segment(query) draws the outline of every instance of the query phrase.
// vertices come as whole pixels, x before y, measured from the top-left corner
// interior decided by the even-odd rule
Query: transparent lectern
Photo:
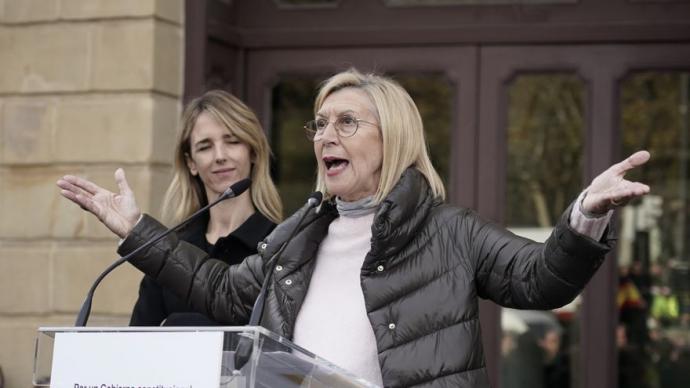
[[[147,386],[136,381],[129,372],[117,381],[113,377],[92,378],[88,381],[71,380],[67,383],[56,377],[62,372],[61,368],[73,368],[76,362],[76,373],[103,368],[108,371],[124,361],[133,360],[138,364],[128,369],[143,368],[147,378],[155,372],[145,369],[147,363],[167,357],[171,352],[189,356],[184,344],[169,343],[185,335],[195,340],[194,333],[217,339],[217,352],[214,356],[218,363],[212,373],[218,373],[218,377],[213,376],[219,387],[236,388],[275,387],[377,387],[372,384],[261,327],[115,327],[111,328],[81,327],[39,328],[36,340],[33,385],[41,387],[124,387]],[[200,370],[190,365],[176,366],[166,361],[162,368],[158,367],[155,373],[196,373]],[[238,368],[235,364],[235,352],[243,345],[249,345],[250,352],[246,356],[244,364]],[[74,352],[89,352],[86,362],[77,355],[67,353],[61,348],[74,346],[79,347],[76,343],[86,344],[87,350],[79,349]],[[167,334],[165,346],[173,346],[172,351],[147,339]],[[152,387],[181,387],[186,385],[147,383]],[[117,347],[128,339],[136,338],[125,351]],[[107,337],[111,346],[98,342]],[[102,344],[89,351],[88,344]],[[147,352],[143,362],[135,359]],[[90,362],[100,363],[105,365],[82,365]],[[107,358],[99,358],[94,355],[105,355]],[[78,342],[65,342],[67,338]],[[138,344],[146,348],[137,349]],[[165,371],[166,366],[173,370]]]

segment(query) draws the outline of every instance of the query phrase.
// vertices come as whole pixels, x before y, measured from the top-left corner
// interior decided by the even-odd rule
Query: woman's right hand
[[[108,228],[121,238],[125,238],[131,231],[141,216],[141,212],[137,204],[133,193],[126,180],[124,171],[119,167],[115,172],[115,177],[120,193],[116,194],[103,188],[88,180],[71,175],[67,175],[57,181],[57,186],[61,189],[60,194],[93,214]]]

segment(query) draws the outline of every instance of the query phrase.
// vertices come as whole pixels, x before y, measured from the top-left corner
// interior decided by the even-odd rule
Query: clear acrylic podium
[[[82,336],[95,335],[102,333],[150,333],[163,332],[167,333],[188,332],[222,332],[222,349],[220,375],[220,387],[235,388],[276,387],[286,388],[297,387],[378,387],[319,357],[262,327],[113,327],[109,328],[81,327],[39,328],[36,339],[33,384],[39,387],[51,387],[51,373],[53,366],[53,351],[55,336],[59,333],[70,333]],[[251,347],[251,352],[245,364],[238,370],[235,366],[235,352],[240,342]],[[107,348],[98,351],[108,352]]]

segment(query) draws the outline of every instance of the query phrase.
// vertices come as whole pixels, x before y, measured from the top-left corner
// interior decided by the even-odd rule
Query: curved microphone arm
[[[128,254],[116,260],[100,274],[89,290],[80,310],[75,323],[76,328],[86,326],[90,313],[93,298],[96,288],[105,277],[116,268],[128,260],[135,255],[155,244],[171,233],[180,229],[201,214],[221,201],[238,196],[248,189],[251,184],[251,179],[244,179],[231,186],[215,200],[197,211],[177,225],[160,234]]]

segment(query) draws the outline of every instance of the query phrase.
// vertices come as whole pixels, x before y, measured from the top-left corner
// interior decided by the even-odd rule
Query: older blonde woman
[[[608,253],[612,241],[607,225],[612,209],[650,191],[648,186],[623,179],[626,171],[647,161],[649,153],[642,151],[602,172],[566,211],[544,245],[517,236],[480,218],[470,210],[444,204],[445,190],[427,155],[422,123],[417,108],[405,90],[389,78],[350,70],[333,76],[323,84],[315,103],[315,119],[305,125],[318,163],[317,187],[327,198],[320,208],[288,218],[265,241],[266,247],[237,266],[228,266],[171,236],[131,261],[136,267],[187,296],[187,303],[222,322],[246,321],[265,275],[264,264],[283,244],[300,217],[306,215],[305,221],[284,249],[268,289],[267,306],[261,325],[377,384],[387,386],[488,387],[478,319],[478,297],[488,298],[503,306],[546,310],[570,302],[583,288]],[[121,194],[110,193],[88,181],[69,176],[58,182],[63,195],[94,213],[115,233],[125,239],[118,252],[125,255],[162,230],[163,226],[145,214],[142,220],[135,206],[116,206],[102,198],[127,198],[134,203],[125,180],[120,175]]]

